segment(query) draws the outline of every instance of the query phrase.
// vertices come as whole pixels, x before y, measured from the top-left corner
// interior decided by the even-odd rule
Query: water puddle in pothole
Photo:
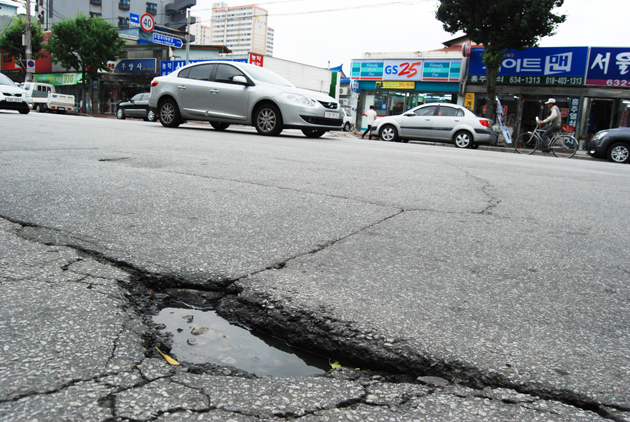
[[[179,360],[196,364],[212,363],[232,366],[260,376],[304,376],[322,373],[331,368],[327,359],[289,346],[285,343],[272,337],[252,332],[232,324],[217,315],[215,311],[205,311],[176,308],[165,308],[152,320],[158,324],[163,324],[167,327],[160,331],[173,333],[172,353]]]

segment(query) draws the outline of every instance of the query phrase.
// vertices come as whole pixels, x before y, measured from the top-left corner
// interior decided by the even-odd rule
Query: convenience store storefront
[[[572,47],[534,47],[521,51],[509,51],[497,76],[497,96],[504,110],[507,126],[513,137],[536,126],[535,117],[544,118],[549,114],[544,104],[548,98],[555,98],[561,111],[564,129],[574,133],[582,143],[592,137],[595,132],[604,129],[630,125],[630,48]],[[486,69],[482,62],[483,48],[472,48],[465,87],[469,108],[481,116],[484,112],[486,93]]]
[[[367,128],[366,112],[372,104],[378,117],[401,114],[412,108],[425,103],[434,102],[461,103],[458,96],[461,65],[461,59],[452,59],[448,58],[428,59],[408,59],[356,60],[352,61],[351,85],[353,90],[360,93],[357,109],[358,114],[363,116],[360,125],[363,131]]]

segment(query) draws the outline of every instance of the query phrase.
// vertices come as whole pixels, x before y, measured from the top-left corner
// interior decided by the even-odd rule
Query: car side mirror
[[[239,75],[233,77],[232,82],[236,84],[247,85],[249,84],[247,80],[244,76]]]
[[[405,111],[404,116],[406,116],[410,117],[415,116],[415,113],[410,111],[407,112],[406,113]]]

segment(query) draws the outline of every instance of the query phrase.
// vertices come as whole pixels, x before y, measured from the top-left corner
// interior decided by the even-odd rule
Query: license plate
[[[325,118],[339,119],[339,113],[333,112],[325,112]]]
[[[57,107],[57,111],[58,110],[64,111],[66,109],[63,107]]]
[[[6,100],[9,102],[22,102],[22,99],[17,97],[6,97]]]

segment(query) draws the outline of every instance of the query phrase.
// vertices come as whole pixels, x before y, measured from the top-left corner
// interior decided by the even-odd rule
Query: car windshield
[[[259,81],[277,85],[294,87],[294,85],[290,82],[279,75],[275,73],[254,65],[242,65],[243,69],[254,79]]]
[[[16,87],[15,83],[5,75],[0,73],[0,85],[7,85],[11,86]]]

